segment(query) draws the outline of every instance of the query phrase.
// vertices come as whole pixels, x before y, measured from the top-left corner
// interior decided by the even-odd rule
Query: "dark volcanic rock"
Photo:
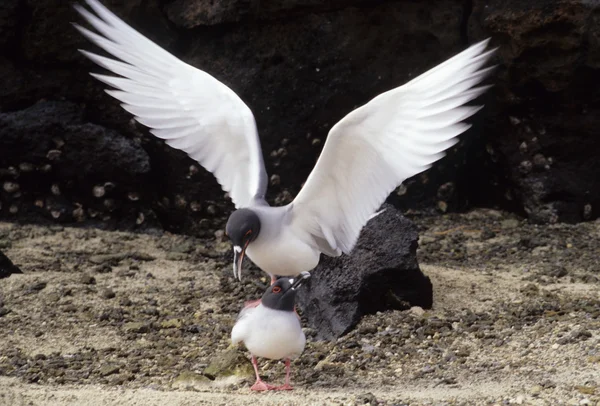
[[[9,168],[0,175],[3,185],[1,195],[4,208],[16,207],[19,213],[37,214],[59,221],[82,221],[88,218],[111,216],[123,217],[132,212],[134,222],[141,204],[127,200],[127,195],[134,193],[143,195],[150,169],[149,158],[145,151],[135,142],[122,136],[114,131],[83,121],[83,111],[77,105],[67,102],[41,102],[24,110],[0,114],[0,136],[3,146],[3,153],[0,157],[0,167]]]
[[[502,175],[509,180],[488,178],[489,182],[498,184],[497,193],[513,201],[535,222],[544,223],[560,221],[573,222],[597,218],[600,214],[600,167],[597,160],[600,155],[600,139],[597,132],[600,127],[600,87],[595,85],[600,77],[600,8],[598,2],[569,0],[556,2],[550,1],[488,0],[475,2],[469,25],[473,37],[492,36],[499,49],[501,65],[497,78],[495,102],[484,110],[484,127],[488,137],[488,153],[502,168]],[[490,173],[480,172],[479,177]]]
[[[418,244],[418,233],[413,223],[398,212],[393,206],[385,204],[386,211],[370,221],[363,230],[357,244],[350,255],[344,255],[334,258],[323,255],[319,264],[311,273],[312,277],[299,291],[297,302],[312,327],[316,329],[318,338],[327,339],[338,337],[346,333],[360,321],[361,316],[389,309],[407,309],[413,306],[432,307],[432,286],[429,278],[424,275],[419,268],[416,255]]]
[[[6,278],[13,274],[21,274],[23,273],[20,268],[13,264],[11,260],[3,253],[0,250],[0,278]]]

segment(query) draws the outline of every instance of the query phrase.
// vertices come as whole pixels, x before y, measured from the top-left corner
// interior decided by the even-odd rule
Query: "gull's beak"
[[[299,288],[305,281],[309,279],[311,275],[310,274],[309,272],[301,272],[297,277],[292,280],[292,284],[290,288],[291,289],[295,290]]]
[[[233,264],[233,269],[234,279],[241,281],[241,272],[245,251],[248,245],[248,241],[243,248],[239,246],[233,246],[234,253]]]

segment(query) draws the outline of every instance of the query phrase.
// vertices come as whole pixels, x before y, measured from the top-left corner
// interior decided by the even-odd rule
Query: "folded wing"
[[[229,193],[236,207],[246,207],[256,199],[262,199],[266,190],[267,180],[254,117],[247,105],[230,89],[210,75],[187,64],[172,55],[130,27],[96,0],[85,0],[95,14],[80,6],[74,6],[77,10],[98,33],[93,32],[76,24],[76,28],[85,36],[116,59],[109,58],[85,51],[80,51],[90,59],[118,76],[91,74],[96,78],[116,89],[106,92],[122,102],[122,107],[133,115],[138,122],[149,127],[154,135],[165,140],[170,146],[184,151],[208,170],[213,173],[224,190]]]
[[[406,179],[427,169],[445,155],[445,151],[458,141],[456,137],[471,126],[462,122],[482,108],[464,105],[482,94],[489,86],[476,87],[485,78],[492,68],[483,68],[494,50],[485,52],[488,40],[475,45],[402,86],[382,94],[346,116],[331,129],[319,159],[304,186],[291,205],[291,228],[298,234],[309,234],[321,252],[331,255],[349,253],[356,243],[362,228],[391,192]]]

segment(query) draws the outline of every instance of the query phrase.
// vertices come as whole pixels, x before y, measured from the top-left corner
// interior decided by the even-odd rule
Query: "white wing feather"
[[[172,55],[130,27],[96,0],[85,0],[97,16],[80,6],[74,7],[97,31],[99,35],[74,23],[74,25],[83,35],[117,59],[108,58],[86,51],[80,51],[94,62],[121,77],[92,74],[95,78],[119,90],[107,90],[108,94],[121,101],[124,109],[133,114],[138,122],[151,128],[151,132],[171,146],[184,151],[208,170],[212,172],[238,208],[249,206],[255,199],[262,200],[267,186],[265,169],[254,117],[250,109],[233,91],[210,75],[187,64]]]
[[[402,86],[382,94],[346,116],[332,128],[317,163],[299,194],[291,204],[291,227],[297,235],[309,234],[316,246],[327,255],[338,255],[350,252],[356,243],[362,228],[391,192],[406,179],[427,169],[445,155],[444,151],[455,144],[458,136],[471,126],[460,122],[476,113],[481,107],[463,105],[481,95],[489,86],[473,87],[483,80],[492,68],[481,69],[495,50],[485,52],[489,39],[474,45]]]

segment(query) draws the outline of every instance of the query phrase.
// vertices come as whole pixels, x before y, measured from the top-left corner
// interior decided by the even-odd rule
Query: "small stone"
[[[517,125],[521,123],[521,120],[513,116],[509,116],[509,120],[511,124],[516,126]]]
[[[60,188],[58,184],[52,184],[51,189],[51,193],[56,196],[60,196],[61,193]]]
[[[533,397],[536,397],[540,395],[543,389],[541,386],[537,385],[532,387],[530,392]]]
[[[59,159],[62,153],[61,151],[56,149],[51,149],[53,150],[49,150],[46,156],[50,161],[54,161]]]
[[[28,287],[27,286],[26,293],[32,294],[30,293],[37,293],[47,287],[47,283],[43,281],[41,281],[33,284]]]
[[[129,298],[125,297],[123,297],[119,302],[120,305],[126,307],[128,307],[132,305],[133,303]]]
[[[439,187],[437,193],[437,197],[442,200],[449,200],[454,194],[455,190],[455,186],[453,182],[446,182]]]
[[[175,207],[179,209],[185,209],[187,206],[187,201],[183,195],[177,194],[176,196],[175,194],[174,201]]]
[[[46,173],[50,172],[52,170],[52,166],[49,164],[44,164],[39,168],[41,172]]]
[[[17,206],[13,204],[9,208],[9,212],[12,214],[17,214],[19,210],[18,206]]]
[[[280,176],[276,174],[273,174],[270,178],[270,182],[271,186],[276,186],[281,184]]]
[[[314,146],[319,146],[321,143],[321,139],[319,138],[315,138],[311,141],[311,145]]]
[[[522,142],[519,146],[519,151],[523,154],[527,153],[528,147],[526,142]]]
[[[51,216],[55,219],[58,219],[61,215],[62,214],[61,211],[57,210],[53,210],[50,212]]]
[[[136,220],[136,224],[139,225],[143,224],[144,220],[145,222],[145,217],[144,213],[140,212],[139,212],[137,217]]]
[[[530,161],[526,160],[524,161],[522,161],[519,165],[519,172],[523,174],[527,174],[530,173],[533,168],[533,164]]]
[[[206,209],[206,212],[210,215],[215,215],[217,212],[215,205],[210,204]]]
[[[19,164],[19,170],[24,173],[26,173],[33,172],[34,168],[35,168],[33,164],[25,162]]]
[[[422,307],[418,306],[414,306],[410,308],[409,312],[414,315],[420,317],[424,315],[425,311]]]
[[[127,194],[127,198],[131,201],[138,201],[140,198],[139,194],[135,192],[130,192]]]
[[[396,189],[396,194],[399,196],[403,196],[407,193],[407,189],[406,185],[402,184]]]
[[[116,295],[114,291],[109,288],[105,288],[100,291],[101,298],[102,297],[106,299],[111,299],[115,297]]]
[[[241,378],[252,378],[254,374],[253,367],[247,358],[235,348],[230,348],[215,355],[211,360],[209,364],[204,371],[204,375],[211,379],[215,379],[221,377],[235,376]]]
[[[65,143],[66,142],[62,139],[58,137],[53,137],[52,140],[55,144],[56,148],[59,149],[63,147]]]
[[[13,182],[8,181],[3,184],[3,188],[6,192],[11,194],[17,192],[20,188],[19,184],[14,182]]]
[[[183,320],[176,318],[172,319],[166,320],[160,323],[162,329],[178,328],[182,328],[183,324]]]
[[[228,237],[225,234],[224,230],[217,230],[214,232],[215,240],[218,242],[224,242],[228,241]]]
[[[184,253],[176,252],[167,252],[165,255],[165,259],[172,261],[183,261],[188,259],[188,254]]]
[[[192,201],[190,204],[190,208],[193,212],[197,212],[201,211],[202,208],[201,203],[200,203],[197,201]]]
[[[106,192],[105,187],[101,185],[97,185],[93,187],[92,192],[93,196],[97,198],[100,198],[104,196]]]
[[[446,213],[448,206],[446,202],[441,200],[437,203],[438,210],[439,209],[442,213]]]
[[[128,255],[124,253],[117,253],[113,254],[106,254],[94,255],[89,257],[89,261],[95,264],[103,264],[118,265],[120,261],[126,258]]]
[[[132,333],[148,333],[151,329],[149,324],[144,322],[129,322],[124,324],[123,328],[125,332]]]
[[[96,281],[94,277],[88,274],[82,274],[79,279],[79,282],[86,285],[92,285],[96,283]]]
[[[518,227],[520,223],[518,220],[514,219],[505,219],[507,220],[503,220],[500,225],[504,229],[510,229]]]
[[[72,211],[72,215],[75,220],[79,222],[80,222],[85,220],[85,211],[82,206],[78,206]]]
[[[533,164],[538,168],[544,168],[548,163],[546,159],[542,154],[538,153],[539,154],[535,154],[533,158]]]
[[[177,376],[173,381],[171,385],[172,389],[195,390],[199,390],[204,389],[211,384],[212,381],[207,377],[192,371],[184,371]]]
[[[120,369],[119,366],[113,365],[105,365],[100,368],[99,373],[102,376],[107,376],[118,373]]]
[[[113,211],[115,207],[115,203],[114,199],[108,198],[103,201],[103,205],[107,210],[112,211]]]

